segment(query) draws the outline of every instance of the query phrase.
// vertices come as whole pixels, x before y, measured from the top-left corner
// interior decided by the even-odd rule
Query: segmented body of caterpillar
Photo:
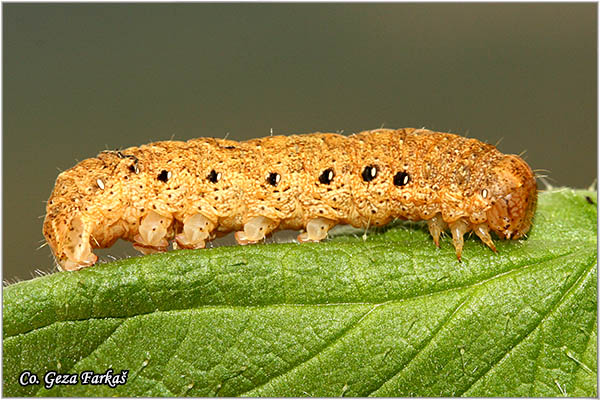
[[[118,151],[105,151],[60,174],[48,203],[43,232],[61,268],[73,270],[94,264],[97,260],[91,249],[109,247],[119,238],[134,242],[136,248],[145,253],[165,251],[173,238],[175,248],[204,248],[206,241],[233,231],[239,244],[256,243],[276,229],[306,230],[297,237],[299,241],[318,241],[326,237],[328,230],[336,224],[349,224],[356,227],[383,226],[393,219],[426,220],[436,245],[443,230],[450,228],[457,256],[461,257],[464,234],[471,230],[487,245],[495,251],[490,230],[501,238],[521,238],[529,231],[537,199],[535,177],[528,165],[518,156],[501,154],[494,146],[452,134],[407,128],[398,130],[381,129],[363,132],[346,137],[338,134],[319,133],[291,136],[273,136],[241,142],[221,139],[202,138],[186,141],[164,141]]]

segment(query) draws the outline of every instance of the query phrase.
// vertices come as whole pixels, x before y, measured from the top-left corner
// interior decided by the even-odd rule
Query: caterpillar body
[[[73,270],[92,265],[98,260],[92,249],[109,247],[119,238],[133,242],[135,248],[145,253],[166,251],[171,239],[175,248],[203,248],[208,241],[233,231],[239,244],[256,243],[277,229],[304,230],[298,237],[298,241],[319,241],[325,238],[329,229],[338,224],[349,224],[355,227],[383,226],[394,219],[426,220],[436,246],[443,230],[450,229],[457,257],[461,258],[464,234],[471,230],[488,246],[496,252],[490,230],[500,238],[515,239],[523,237],[530,228],[537,201],[537,191],[534,173],[519,156],[502,154],[494,146],[460,136],[421,129],[406,128],[397,130],[383,129],[362,132],[349,136],[327,133],[268,137],[241,142],[222,139],[202,138],[185,141],[163,141],[117,151],[103,151],[95,158],[87,159],[59,175],[48,203],[43,232],[60,267],[66,270]]]

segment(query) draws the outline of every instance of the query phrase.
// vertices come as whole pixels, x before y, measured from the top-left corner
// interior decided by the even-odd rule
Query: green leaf
[[[397,225],[378,233],[339,236],[320,244],[275,244],[176,252],[117,261],[72,273],[58,273],[4,288],[3,320],[4,356],[4,396],[19,396],[399,396],[596,396],[597,281],[596,192],[562,190],[541,193],[534,227],[527,241],[497,241],[498,251],[496,255],[474,238],[466,241],[462,264],[457,261],[448,237],[437,250],[422,223]],[[26,369],[42,377],[49,370],[74,373],[90,370],[101,374],[108,369],[129,371],[127,384],[115,387],[83,385],[55,386],[49,390],[40,385],[20,387],[17,377]]]

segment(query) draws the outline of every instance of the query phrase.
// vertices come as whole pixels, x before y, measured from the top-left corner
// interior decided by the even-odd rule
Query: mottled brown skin
[[[462,251],[462,234],[472,229],[495,251],[488,229],[501,238],[521,238],[528,232],[536,206],[537,194],[535,178],[529,166],[518,156],[501,154],[494,146],[456,135],[408,128],[399,130],[379,129],[348,136],[320,133],[292,136],[273,136],[241,142],[201,137],[187,142],[164,141],[118,151],[101,152],[96,158],[87,159],[59,175],[47,206],[44,234],[60,266],[65,269],[75,269],[94,264],[96,259],[90,249],[109,247],[119,238],[134,242],[143,250],[164,251],[169,240],[181,233],[186,220],[200,213],[199,219],[210,231],[203,240],[190,238],[192,244],[178,239],[179,247],[198,248],[204,246],[204,241],[237,230],[239,243],[255,243],[257,238],[249,239],[242,231],[253,223],[267,234],[276,229],[305,229],[311,220],[325,233],[334,224],[348,224],[358,227],[382,226],[394,219],[427,220],[437,245],[440,231],[450,227],[459,259]],[[142,230],[162,226],[165,230],[161,240],[139,238]],[[323,184],[319,179],[329,168],[333,174],[331,181]],[[309,232],[303,239],[316,241],[325,236]],[[254,217],[267,217],[268,224]],[[365,167],[372,167],[366,177]]]

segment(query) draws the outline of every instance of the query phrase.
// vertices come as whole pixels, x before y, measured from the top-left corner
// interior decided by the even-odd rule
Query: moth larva
[[[208,241],[232,231],[240,244],[256,243],[277,229],[305,230],[297,237],[300,242],[322,240],[336,224],[349,224],[356,227],[383,226],[393,219],[426,220],[436,246],[442,231],[450,229],[457,257],[461,258],[464,234],[471,230],[495,252],[490,230],[500,238],[515,239],[523,237],[529,231],[537,199],[535,177],[528,165],[518,156],[501,154],[494,146],[452,134],[407,128],[398,130],[380,129],[347,136],[323,133],[291,136],[273,136],[241,142],[221,139],[202,138],[186,141],[164,141],[118,151],[104,151],[95,158],[86,159],[58,176],[54,190],[48,202],[43,232],[61,268],[73,270],[92,265],[98,260],[91,249],[109,247],[119,238],[134,242],[135,248],[145,253],[165,251],[172,239],[176,248],[203,248]]]

